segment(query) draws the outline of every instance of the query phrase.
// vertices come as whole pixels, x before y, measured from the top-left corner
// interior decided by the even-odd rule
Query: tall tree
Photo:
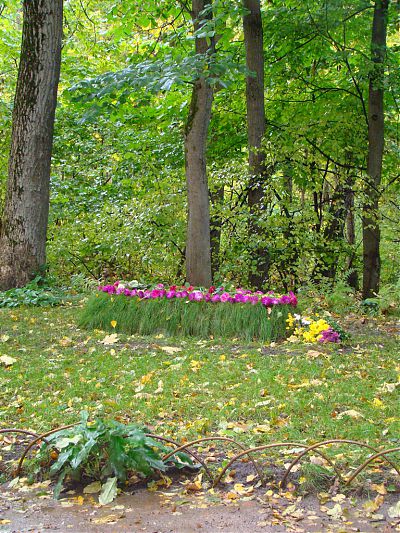
[[[23,0],[23,25],[21,50],[17,84],[14,103],[12,133],[6,197],[4,210],[0,226],[0,289],[7,289],[26,284],[38,269],[45,264],[46,254],[46,239],[49,205],[49,188],[54,119],[60,70],[63,14],[63,0]]]
[[[264,208],[264,184],[266,172],[265,163],[265,156],[261,148],[262,140],[265,133],[264,66],[263,35],[260,0],[243,0],[244,13],[243,24],[246,55],[246,64],[249,72],[246,79],[247,124],[248,132],[249,162],[250,176],[248,194],[248,204],[250,212],[250,222],[249,227],[250,239],[256,238],[256,246],[252,253],[252,260],[253,266],[250,275],[250,284],[260,289],[268,278],[269,263],[268,250],[262,245],[263,233],[258,220]]]
[[[207,139],[213,99],[213,89],[205,75],[201,75],[193,84],[192,93],[188,117],[185,130],[185,163],[187,187],[188,207],[187,239],[186,244],[186,275],[187,281],[196,286],[210,286],[212,280],[211,269],[209,189],[207,179],[206,156]],[[192,0],[192,17],[194,26],[196,54],[202,55],[213,54],[215,49],[214,38],[200,37],[196,35],[205,23],[212,15],[210,10],[204,11],[210,4],[209,0]]]
[[[387,15],[390,0],[375,0],[371,44],[371,55],[373,66],[370,75],[369,85],[368,112],[368,160],[362,223],[363,229],[363,298],[370,298],[379,291],[380,275],[380,236],[379,213],[379,202],[382,173],[382,165],[384,146],[384,76],[386,49]]]

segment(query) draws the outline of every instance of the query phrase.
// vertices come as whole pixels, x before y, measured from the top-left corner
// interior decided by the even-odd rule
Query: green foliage
[[[240,2],[212,1],[213,19],[199,30],[209,36],[218,35],[215,60],[193,55],[192,19],[183,6],[169,0],[136,2],[107,0],[86,5],[79,0],[66,1],[62,75],[55,127],[48,248],[48,261],[51,271],[68,284],[73,274],[102,278],[126,278],[184,280],[186,212],[183,134],[193,78],[201,71],[216,87],[207,156],[210,192],[223,191],[218,200],[210,202],[213,225],[220,231],[219,267],[214,279],[247,286],[249,274],[256,267],[249,259],[254,248],[266,247],[271,261],[269,287],[288,289],[328,281],[330,288],[350,270],[360,273],[362,232],[360,223],[366,165],[367,133],[366,112],[370,68],[370,42],[373,8],[363,1],[321,0],[310,2],[283,0],[262,3],[265,45],[267,130],[262,148],[266,156],[265,207],[258,215],[263,235],[249,235],[249,213],[246,198],[248,185],[244,53]],[[387,77],[385,84],[385,150],[380,200],[382,239],[382,281],[394,285],[399,267],[399,169],[398,124],[399,74],[397,55],[399,45],[395,3],[390,3],[388,26]],[[0,63],[2,89],[0,99],[0,208],[4,198],[12,112],[21,32],[20,2],[7,1],[0,19]],[[346,294],[333,291],[330,305],[345,308]],[[346,229],[353,215],[355,239],[350,243]]]
[[[54,490],[54,496],[58,497],[66,479],[107,481],[103,486],[102,496],[106,499],[108,493],[112,491],[116,494],[116,481],[125,482],[130,475],[139,474],[145,477],[150,477],[156,471],[164,472],[171,466],[182,468],[194,465],[189,457],[183,453],[177,454],[171,458],[168,464],[162,460],[162,454],[170,451],[158,441],[145,435],[148,430],[135,424],[125,425],[113,420],[102,420],[98,419],[93,422],[88,422],[88,413],[82,411],[82,418],[79,424],[71,428],[59,431],[46,438],[49,444],[43,443],[36,460],[48,462],[48,456],[51,449],[55,448],[58,452],[57,458],[48,468],[48,472],[51,477],[57,476],[58,480]]]
[[[32,281],[22,288],[17,288],[2,292],[0,292],[0,307],[9,308],[17,307],[22,305],[29,306],[52,306],[61,305],[65,297],[65,293],[61,290],[54,287],[48,284],[46,279],[39,275],[32,280]]]
[[[399,315],[400,311],[400,277],[399,280],[396,284],[388,284],[382,287],[376,298],[370,298],[362,301],[362,305],[365,311],[373,315],[381,314],[390,315],[390,314]]]
[[[110,322],[117,322],[115,330],[130,334],[137,333],[141,335],[160,334],[175,336],[187,336],[205,339],[210,337],[230,339],[237,338],[247,341],[257,340],[262,341],[273,341],[286,337],[286,321],[289,310],[289,306],[278,305],[273,307],[269,315],[264,305],[210,303],[206,302],[188,302],[178,299],[170,300],[164,299],[150,300],[141,300],[135,297],[127,297],[123,295],[116,296],[100,293],[91,297],[85,307],[80,318],[81,327],[101,329],[108,331],[114,331]]]

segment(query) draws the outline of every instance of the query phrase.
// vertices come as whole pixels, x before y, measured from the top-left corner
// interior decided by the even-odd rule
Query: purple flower
[[[166,298],[169,299],[175,298],[177,294],[175,290],[169,290],[166,294]]]
[[[211,301],[215,303],[216,302],[222,301],[221,300],[221,299],[220,295],[216,294],[212,296]]]
[[[266,307],[271,307],[275,304],[273,302],[274,300],[274,299],[268,296],[266,296],[261,299],[262,306],[263,304]]]
[[[338,343],[340,342],[340,335],[331,327],[329,327],[329,328],[321,332],[321,336],[319,337],[318,342],[323,343],[329,342]]]
[[[220,299],[221,302],[228,302],[230,297],[229,293],[225,292],[221,294]]]
[[[201,291],[194,291],[189,295],[191,296],[193,295],[195,301],[202,301],[203,299],[203,295]]]

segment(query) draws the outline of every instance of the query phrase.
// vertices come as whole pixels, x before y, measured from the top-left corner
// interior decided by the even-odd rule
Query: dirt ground
[[[201,491],[194,493],[182,490],[182,486],[172,486],[163,491],[151,492],[144,487],[133,493],[122,493],[110,504],[101,507],[97,502],[97,495],[85,494],[79,491],[71,491],[58,501],[52,498],[50,487],[45,484],[38,484],[33,488],[23,485],[10,488],[3,486],[0,493],[0,531],[10,533],[41,532],[84,532],[99,533],[108,532],[187,533],[217,533],[302,532],[306,533],[321,532],[373,532],[386,533],[400,531],[400,519],[388,518],[388,509],[398,501],[398,495],[387,495],[384,500],[378,501],[379,509],[375,509],[371,502],[378,500],[356,500],[340,494],[333,496],[307,496],[302,498],[283,496],[263,491],[247,497],[232,500],[229,491]]]

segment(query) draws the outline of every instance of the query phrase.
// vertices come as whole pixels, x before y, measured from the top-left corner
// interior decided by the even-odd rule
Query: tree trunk
[[[349,272],[347,280],[349,286],[358,291],[359,287],[358,273],[355,262],[356,258],[356,252],[355,248],[356,240],[355,208],[355,193],[354,189],[355,185],[355,175],[352,169],[350,168],[352,160],[352,155],[349,151],[345,156],[349,163],[349,167],[346,171],[345,178],[344,197],[344,201],[346,213],[346,238],[350,248],[346,262],[346,266]]]
[[[212,274],[213,280],[215,275],[219,270],[220,266],[220,256],[222,221],[220,210],[223,205],[224,199],[224,186],[220,186],[217,190],[211,193],[211,202],[216,212],[211,218],[210,225],[211,257]]]
[[[206,166],[206,156],[207,138],[213,99],[213,89],[204,76],[200,77],[194,83],[188,117],[185,132],[185,162],[188,204],[188,218],[186,252],[186,277],[188,282],[196,286],[210,286],[212,281],[211,268],[210,229],[210,218],[209,195]],[[204,23],[201,13],[210,2],[206,0],[192,0],[192,15],[194,23],[194,30],[197,31]],[[214,54],[214,41],[209,45],[206,38],[196,38],[195,43],[196,54]]]
[[[384,67],[386,51],[386,41],[387,15],[389,0],[376,0],[375,4],[372,30],[371,53],[373,64],[373,68],[370,74],[369,87],[369,106],[368,117],[369,121],[368,132],[368,152],[367,177],[365,189],[365,198],[363,208],[363,299],[372,297],[379,292],[380,272],[380,237],[379,214],[379,202],[384,144]]]
[[[257,241],[252,252],[252,270],[249,277],[250,285],[259,289],[268,281],[269,262],[269,252],[263,244],[263,231],[259,223],[260,218],[264,209],[264,185],[266,173],[265,162],[265,156],[261,148],[262,139],[265,133],[264,69],[263,34],[260,0],[243,0],[243,6],[246,11],[243,17],[243,25],[246,54],[246,65],[251,74],[246,77],[247,126],[248,130],[249,162],[250,175],[248,197],[248,203],[250,215],[249,232],[249,241]]]
[[[50,169],[57,90],[60,71],[63,9],[62,0],[23,0],[23,29],[20,62],[14,104],[12,133],[6,198],[2,220],[0,226],[0,289],[4,290],[26,284],[46,262],[46,237],[48,218]]]

